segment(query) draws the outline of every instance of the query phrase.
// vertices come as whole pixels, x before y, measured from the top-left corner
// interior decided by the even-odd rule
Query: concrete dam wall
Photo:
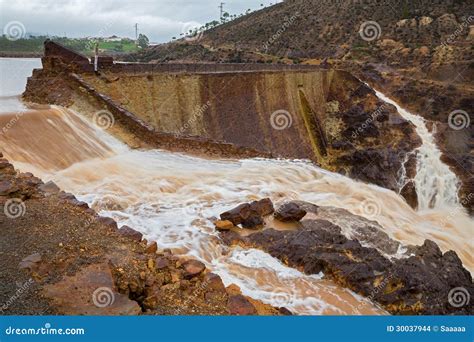
[[[181,135],[199,136],[253,148],[280,156],[296,158],[307,158],[320,161],[326,145],[324,131],[314,130],[315,121],[325,118],[327,101],[330,90],[330,85],[338,72],[331,70],[308,72],[258,72],[232,73],[168,74],[158,73],[138,75],[124,75],[114,78],[115,75],[105,73],[104,77],[89,75],[84,76],[85,80],[100,92],[106,94],[127,109],[160,131]]]

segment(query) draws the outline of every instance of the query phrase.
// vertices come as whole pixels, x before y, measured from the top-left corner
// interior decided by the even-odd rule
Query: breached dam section
[[[248,157],[261,156],[311,160],[323,168],[400,192],[399,178],[401,173],[411,174],[402,167],[409,153],[421,144],[413,125],[398,114],[395,107],[380,100],[372,89],[346,71],[303,65],[230,64],[136,64],[114,63],[105,58],[99,59],[97,72],[92,63],[55,43],[46,41],[42,70],[35,70],[28,83],[25,99],[41,103],[53,103],[70,107],[92,117],[109,112],[107,119],[116,125],[111,131],[120,130],[122,135],[132,135],[134,140],[155,147],[188,152],[210,152],[221,156]]]

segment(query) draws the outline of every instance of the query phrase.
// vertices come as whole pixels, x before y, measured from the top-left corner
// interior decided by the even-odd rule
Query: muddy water
[[[61,170],[85,159],[102,158],[112,155],[112,150],[102,141],[93,128],[78,116],[60,107],[54,107],[37,110],[27,110],[20,112],[4,113],[0,114],[0,127],[4,127],[2,140],[4,144],[1,149],[5,155],[14,156],[17,162],[28,163],[32,164],[43,169],[56,170]]]
[[[421,244],[426,237],[437,241],[444,250],[455,249],[467,267],[473,271],[472,223],[457,203],[438,204],[436,210],[428,208],[418,212],[413,211],[400,196],[388,190],[354,181],[348,178],[322,170],[304,161],[272,160],[208,160],[156,150],[147,151],[131,150],[105,132],[98,129],[74,113],[60,108],[50,108],[28,112],[13,124],[5,134],[0,135],[0,150],[23,171],[31,171],[46,180],[54,180],[60,187],[77,195],[103,215],[114,217],[121,224],[127,224],[143,232],[148,239],[157,241],[162,248],[171,248],[177,253],[191,255],[201,260],[222,277],[226,285],[234,283],[241,287],[243,293],[276,306],[284,306],[298,314],[384,314],[366,300],[316,275],[309,276],[287,267],[264,252],[256,250],[229,249],[221,245],[211,222],[212,217],[242,202],[267,197],[278,203],[288,198],[305,200],[318,204],[344,208],[354,213],[379,222],[391,236],[405,243]],[[7,111],[1,125],[12,120],[11,106],[3,108],[0,100],[0,111]],[[41,135],[43,140],[35,144],[29,142],[32,138]]]

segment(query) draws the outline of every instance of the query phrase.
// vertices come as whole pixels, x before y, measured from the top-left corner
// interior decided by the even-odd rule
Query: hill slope
[[[204,32],[201,38],[190,41],[182,40],[162,45],[143,51],[130,57],[142,61],[167,61],[171,60],[218,61],[285,61],[284,58],[297,59],[334,58],[347,60],[354,59],[359,60],[386,61],[396,66],[414,63],[433,64],[466,64],[473,60],[472,38],[474,40],[474,29],[469,27],[474,24],[474,2],[450,0],[445,1],[433,0],[423,1],[393,0],[383,1],[331,0],[288,0],[278,4],[247,15]]]

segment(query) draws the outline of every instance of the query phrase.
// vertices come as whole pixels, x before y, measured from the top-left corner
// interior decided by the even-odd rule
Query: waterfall
[[[453,207],[459,203],[458,195],[459,181],[456,176],[447,165],[441,161],[441,152],[437,146],[433,135],[428,129],[425,121],[421,116],[413,114],[401,107],[394,101],[379,91],[375,90],[377,96],[382,100],[395,106],[401,116],[415,125],[417,133],[422,140],[422,145],[415,151],[417,160],[416,175],[414,179],[415,186],[418,197],[419,209],[424,210],[431,208]]]

